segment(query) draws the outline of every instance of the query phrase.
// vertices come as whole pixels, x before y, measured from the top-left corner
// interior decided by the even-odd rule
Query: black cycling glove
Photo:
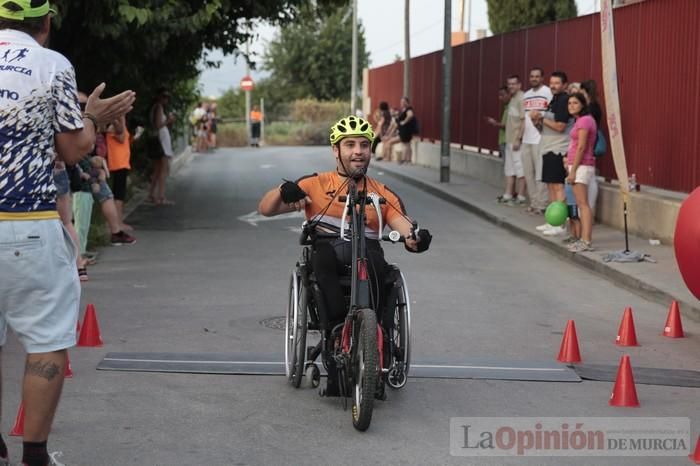
[[[307,193],[302,190],[299,185],[292,181],[284,180],[285,181],[280,187],[280,192],[283,202],[287,204],[291,204],[299,201],[303,199],[307,196]]]
[[[407,247],[406,248],[409,252],[420,253],[424,252],[424,251],[428,250],[432,240],[432,236],[429,231],[430,230],[424,229],[420,229],[416,234],[418,242],[417,243],[417,250],[413,250]]]

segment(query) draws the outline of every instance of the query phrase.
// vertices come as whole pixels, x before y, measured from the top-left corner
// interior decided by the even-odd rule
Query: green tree
[[[306,7],[302,8],[296,21],[282,26],[275,38],[271,41],[264,57],[264,67],[271,72],[269,83],[278,89],[283,89],[288,101],[305,98],[314,98],[320,100],[349,99],[352,50],[352,17],[350,7],[346,5],[323,12]],[[359,24],[358,31],[359,70],[368,65],[368,54],[365,50],[364,29]]]
[[[109,84],[105,95],[128,88],[137,91],[137,108],[134,116],[144,120],[155,89],[161,86],[169,87],[174,95],[173,107],[183,113],[196,98],[195,80],[199,72],[197,66],[206,50],[220,48],[226,53],[239,53],[238,46],[251,37],[254,23],[260,20],[282,25],[291,22],[307,4],[306,0],[99,0],[55,0],[59,15],[54,20],[51,47],[66,55],[75,66],[79,87],[88,92],[103,80]],[[340,0],[316,0],[313,5],[320,10],[336,8]]]
[[[491,31],[495,34],[503,33],[535,25],[578,16],[575,0],[487,0],[489,23]]]

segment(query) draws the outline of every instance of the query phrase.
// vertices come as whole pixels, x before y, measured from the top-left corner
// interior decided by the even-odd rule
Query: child
[[[566,203],[568,207],[569,225],[569,236],[562,241],[565,243],[573,243],[579,240],[581,236],[581,225],[578,213],[578,209],[573,191],[572,184],[565,184]]]
[[[92,192],[95,194],[100,193],[101,185],[106,182],[107,177],[109,172],[107,166],[106,161],[103,157],[99,156],[94,156],[90,158],[91,169],[89,174]]]

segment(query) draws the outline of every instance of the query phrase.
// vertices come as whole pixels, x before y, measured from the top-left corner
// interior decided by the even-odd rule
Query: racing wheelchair
[[[380,205],[387,202],[375,194],[358,193],[355,183],[351,180],[347,196],[340,196],[340,201],[344,201],[350,222],[347,233],[345,224],[341,225],[340,238],[352,242],[352,258],[346,274],[340,277],[341,286],[344,290],[347,313],[343,323],[327,328],[324,299],[311,266],[311,255],[315,241],[319,239],[312,220],[304,223],[300,242],[303,247],[301,257],[291,273],[285,331],[285,360],[286,374],[292,386],[298,389],[304,379],[308,387],[319,387],[321,373],[316,361],[321,355],[321,364],[327,369],[331,360],[337,368],[337,385],[346,407],[348,398],[352,398],[351,410],[353,426],[362,432],[369,427],[375,398],[385,399],[384,386],[399,389],[406,385],[411,360],[410,331],[410,300],[404,276],[396,265],[390,263],[384,286],[386,297],[381,322],[377,321],[377,314],[370,304],[370,290],[365,238],[365,208],[369,203],[377,210],[380,221],[379,233],[382,233]],[[380,239],[394,243],[406,241],[398,232],[393,231]],[[319,331],[321,339],[315,346],[307,346],[308,331]],[[418,226],[414,223],[414,233]]]

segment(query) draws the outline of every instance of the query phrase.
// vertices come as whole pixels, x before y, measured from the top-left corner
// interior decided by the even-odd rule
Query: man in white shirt
[[[536,67],[531,69],[529,76],[530,88],[524,95],[524,104],[525,112],[524,129],[522,137],[522,157],[524,172],[530,204],[527,211],[534,214],[541,214],[546,207],[547,199],[546,186],[541,182],[542,168],[542,159],[539,149],[542,128],[541,123],[535,124],[530,117],[530,112],[536,111],[543,113],[547,109],[552,98],[552,93],[549,87],[543,85],[543,72],[541,68]]]

